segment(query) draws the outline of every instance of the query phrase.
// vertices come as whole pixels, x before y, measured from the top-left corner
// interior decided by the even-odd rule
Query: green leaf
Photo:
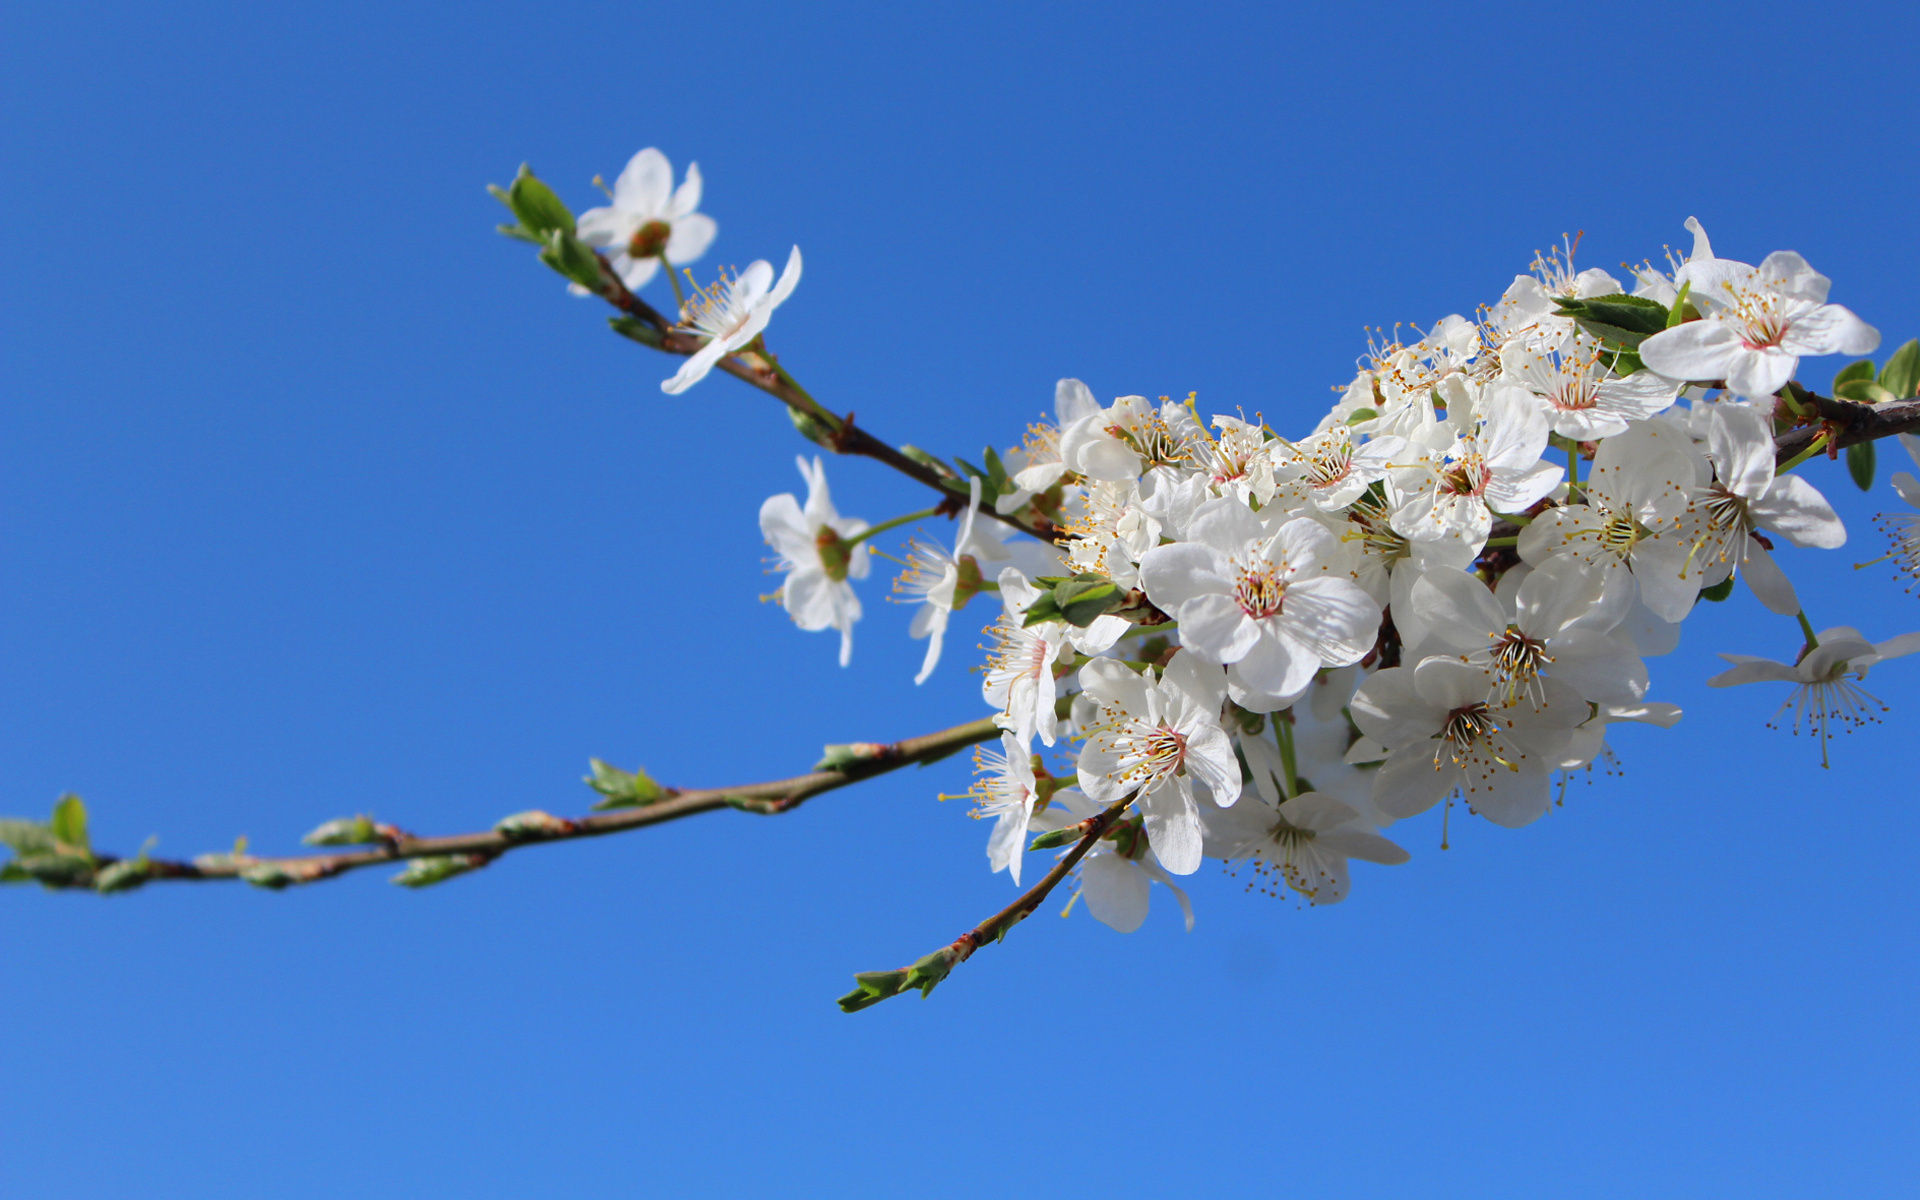
[[[42,823],[20,818],[0,818],[0,844],[4,844],[20,855],[50,852],[56,848],[55,837],[50,827]]]
[[[1871,491],[1875,473],[1876,457],[1874,443],[1870,441],[1856,444],[1847,448],[1846,457],[1848,471],[1854,482],[1863,491]]]
[[[1891,391],[1872,379],[1853,378],[1836,384],[1833,391],[1838,398],[1869,404],[1889,402],[1897,398]]]
[[[1698,313],[1688,302],[1691,286],[1691,280],[1680,287],[1676,300],[1667,317],[1666,328],[1673,328],[1683,323],[1689,311],[1693,311],[1697,317]]]
[[[0,884],[32,882],[33,875],[16,863],[11,861],[0,865]]]
[[[1558,313],[1573,318],[1583,328],[1613,348],[1635,349],[1647,337],[1668,327],[1669,309],[1648,298],[1618,294],[1588,299],[1560,299]]]
[[[1055,586],[1051,594],[1054,603],[1064,619],[1073,626],[1083,628],[1090,626],[1095,619],[1125,604],[1126,593],[1106,577],[1097,575],[1081,575]]]
[[[553,191],[524,165],[506,190],[490,185],[488,190],[514,214],[520,225],[537,239],[545,239],[552,231],[560,230],[570,235],[575,232],[575,217]]]
[[[1347,417],[1346,424],[1352,426],[1377,418],[1379,414],[1372,408],[1363,407],[1355,410]]]
[[[1049,621],[1062,621],[1066,619],[1055,600],[1052,591],[1039,595],[1026,611],[1022,624],[1026,627]]]
[[[1920,339],[1914,339],[1903,345],[1894,353],[1880,373],[1879,382],[1897,399],[1913,398],[1920,390]]]
[[[983,455],[987,464],[988,476],[983,482],[983,500],[989,501],[1016,490],[1006,472],[1000,456],[992,446],[984,447]]]
[[[53,810],[50,828],[55,839],[67,846],[87,853],[91,852],[88,830],[88,816],[86,808],[79,796],[69,793],[60,798]]]
[[[957,479],[957,474],[953,468],[926,450],[910,444],[903,444],[899,448],[902,455],[942,476],[943,480],[952,481]],[[958,490],[963,494],[967,493],[967,488],[961,486]]]
[[[1632,350],[1621,349],[1610,354],[1607,359],[1607,365],[1617,376],[1626,377],[1645,369],[1645,365],[1638,353]]]
[[[582,780],[606,798],[593,806],[595,810],[642,806],[656,802],[665,796],[666,789],[650,778],[643,769],[628,772],[593,757],[590,761],[591,773]]]
[[[591,292],[598,294],[603,285],[598,257],[568,229],[551,229],[546,236],[546,246],[539,253],[540,260],[558,273]]]
[[[92,877],[93,864],[90,856],[58,850],[50,852],[26,855],[17,858],[11,864],[48,887],[76,886],[87,881]]]
[[[899,994],[904,989],[909,972],[902,970],[859,973],[855,977],[857,989],[839,999],[838,1004],[843,1012],[856,1012]]]
[[[659,349],[663,344],[663,338],[658,328],[651,323],[632,316],[609,317],[609,324],[613,331],[650,348]]]
[[[1725,601],[1731,593],[1734,586],[1734,577],[1730,574],[1727,578],[1716,584],[1702,589],[1699,594],[1701,599],[1716,602]]]
[[[1837,372],[1832,382],[1836,388],[1843,383],[1857,379],[1876,380],[1876,364],[1871,360],[1860,360],[1847,365]]]

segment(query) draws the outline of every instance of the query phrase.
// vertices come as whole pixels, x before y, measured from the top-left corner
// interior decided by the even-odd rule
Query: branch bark
[[[418,837],[389,826],[380,826],[381,843],[362,849],[286,857],[214,855],[191,861],[149,859],[143,877],[121,880],[120,887],[165,880],[194,881],[243,879],[272,889],[331,878],[353,870],[415,859],[454,859],[457,871],[482,866],[510,851],[527,846],[615,834],[728,807],[769,815],[790,811],[809,798],[910,765],[926,765],[1001,734],[993,720],[989,718],[889,744],[860,744],[852,748],[846,764],[789,778],[731,787],[688,790],[668,789],[660,799],[646,805],[520,824],[512,833],[496,829],[435,837]],[[115,863],[140,861],[97,855],[90,870],[40,882],[51,888],[89,889]]]

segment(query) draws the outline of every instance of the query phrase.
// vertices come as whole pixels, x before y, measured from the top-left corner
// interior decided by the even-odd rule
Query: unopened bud
[[[412,888],[419,888],[433,885],[483,866],[490,860],[484,854],[434,856],[411,859],[404,870],[390,878],[390,882]]]
[[[375,825],[369,815],[361,814],[354,817],[334,819],[324,823],[305,835],[302,840],[306,844],[319,846],[368,844],[382,840]]]
[[[511,839],[531,839],[561,836],[578,828],[575,822],[554,816],[541,810],[530,810],[509,816],[496,823],[494,830]]]
[[[144,858],[115,861],[101,869],[95,876],[94,887],[101,895],[133,890],[144,884],[150,876],[150,862]]]
[[[823,747],[823,757],[813,766],[815,771],[846,771],[863,764],[872,764],[884,762],[894,757],[896,752],[890,744],[869,743],[830,744]]]

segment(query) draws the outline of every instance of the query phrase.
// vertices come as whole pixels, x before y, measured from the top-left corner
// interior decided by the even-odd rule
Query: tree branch
[[[908,990],[917,989],[925,996],[956,966],[970,958],[977,949],[1003,939],[1013,926],[1027,918],[1131,805],[1138,793],[1130,793],[1086,822],[1086,831],[1075,845],[1040,882],[1007,907],[965,933],[948,946],[929,954],[905,969],[856,974],[857,989],[837,1001],[844,1012],[855,1012]]]
[[[1776,464],[1784,464],[1807,449],[1823,431],[1834,435],[1825,445],[1832,452],[1857,444],[1905,433],[1920,432],[1920,398],[1876,404],[1867,404],[1828,398],[1795,386],[1794,393],[1801,405],[1813,405],[1821,419],[1815,424],[1791,430],[1776,437]]]
[[[801,388],[770,353],[763,356],[752,351],[720,359],[718,368],[784,402],[797,416],[810,419],[823,426],[823,444],[836,453],[870,457],[939,492],[944,499],[955,500],[956,495],[939,472],[915,460],[855,424],[852,412],[843,416],[823,407]],[[667,322],[659,312],[631,292],[603,256],[598,254],[604,284],[599,295],[631,320],[616,323],[616,329],[630,339],[669,354],[691,356],[705,343],[703,339]],[[979,512],[1049,542],[1053,531],[1014,515],[998,513],[989,499],[981,501]],[[957,499],[964,501],[964,488]]]
[[[313,882],[362,868],[410,860],[428,860],[428,868],[415,867],[417,878],[397,877],[398,882],[426,883],[481,866],[520,847],[620,833],[727,807],[769,815],[790,811],[811,797],[913,764],[926,765],[1001,734],[991,717],[891,744],[859,743],[828,748],[828,756],[807,775],[732,787],[691,790],[668,789],[654,802],[566,819],[539,812],[519,814],[486,831],[420,838],[391,826],[367,824],[374,844],[365,849],[276,858],[231,854],[206,855],[191,861],[87,855],[68,846],[53,854],[18,855],[13,862],[49,888],[123,890],[156,880],[243,880],[272,889]],[[34,869],[36,859],[46,860],[44,871]]]

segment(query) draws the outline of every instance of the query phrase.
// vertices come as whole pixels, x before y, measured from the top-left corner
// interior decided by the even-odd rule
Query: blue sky
[[[1800,249],[1893,345],[1917,334],[1910,10],[1697,5],[1274,8],[980,5],[919,15],[896,6],[112,5],[13,6],[0,45],[0,136],[14,196],[0,309],[0,810],[38,814],[65,788],[87,796],[103,847],[287,851],[318,820],[364,810],[424,833],[473,828],[525,807],[578,811],[589,754],[691,786],[779,776],[806,766],[822,743],[917,734],[982,712],[963,652],[914,689],[919,650],[875,583],[850,670],[766,605],[755,511],[805,448],[766,398],[720,376],[671,401],[656,388],[672,364],[619,338],[494,225],[501,213],[482,189],[526,160],[578,207],[643,144],[701,164],[721,236],[701,268],[806,250],[807,277],[774,326],[773,347],[815,394],[891,438],[963,454],[1011,441],[1068,374],[1104,395],[1172,393],[1304,428],[1349,374],[1367,325],[1430,321],[1493,299],[1539,247],[1580,229],[1589,266],[1657,255],[1698,214],[1723,256]],[[1917,1187],[1911,848],[1920,836],[1904,730],[1920,710],[1920,667],[1895,662],[1874,675],[1890,724],[1846,740],[1828,772],[1807,740],[1765,730],[1772,692],[1707,693],[1716,649],[1791,655],[1794,630],[1743,595],[1690,621],[1681,650],[1654,664],[1655,694],[1688,710],[1678,729],[1618,734],[1624,765],[1524,831],[1410,821],[1408,866],[1359,869],[1347,904],[1306,912],[1203,869],[1191,935],[1164,905],[1130,938],[1049,907],[928,999],[839,1014],[849,976],[929,951],[1012,898],[958,804],[962,762],[892,776],[774,819],[723,813],[616,839],[529,852],[424,894],[367,875],[291,893],[176,886],[113,899],[7,891],[0,1008],[10,1024],[0,1125],[6,1191],[24,1194],[550,1196],[584,1189],[661,1196],[1326,1194],[1358,1197],[1911,1196]],[[1898,503],[1812,466],[1855,534],[1840,554],[1787,558],[1816,624],[1853,622],[1877,639],[1920,626],[1920,605],[1878,567],[1870,514]],[[828,463],[843,509],[876,520],[922,506],[914,487],[862,462]]]

